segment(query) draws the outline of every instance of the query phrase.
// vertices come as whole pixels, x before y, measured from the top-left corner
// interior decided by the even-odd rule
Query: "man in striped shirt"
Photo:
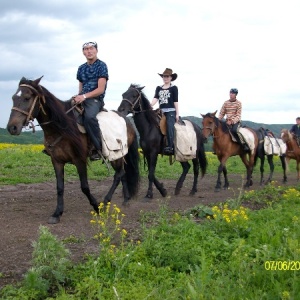
[[[219,118],[221,121],[226,114],[226,123],[229,127],[232,133],[236,139],[242,146],[244,151],[249,151],[249,147],[248,146],[243,140],[238,133],[238,129],[240,125],[241,120],[242,104],[239,100],[237,100],[238,89],[234,88],[233,87],[230,91],[230,99],[224,102],[219,114]]]

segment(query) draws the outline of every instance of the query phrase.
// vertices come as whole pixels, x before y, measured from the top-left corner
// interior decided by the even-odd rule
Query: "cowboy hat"
[[[170,76],[172,77],[171,81],[172,81],[176,80],[177,76],[177,74],[175,73],[173,73],[172,69],[168,68],[166,68],[164,72],[162,74],[158,73],[162,78],[164,75]]]

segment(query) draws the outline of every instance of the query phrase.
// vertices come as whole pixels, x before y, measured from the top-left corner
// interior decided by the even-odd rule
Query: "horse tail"
[[[206,174],[208,163],[205,150],[203,139],[204,139],[201,133],[200,139],[199,148],[197,152],[197,156],[200,166],[202,178]]]
[[[206,173],[207,169],[208,163],[205,150],[204,143],[206,140],[202,133],[202,129],[196,124],[192,122],[191,122],[193,126],[196,133],[197,141],[197,158],[199,162],[201,171],[202,179]]]
[[[125,156],[125,163],[124,167],[126,175],[127,185],[128,183],[128,189],[130,196],[131,197],[135,197],[137,194],[139,187],[140,179],[140,175],[139,166],[140,158],[138,150],[138,141],[137,136],[136,134],[133,142],[129,147],[128,152]]]

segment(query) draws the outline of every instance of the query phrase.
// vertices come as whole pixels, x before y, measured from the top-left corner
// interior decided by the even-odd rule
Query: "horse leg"
[[[122,158],[115,161],[111,162],[112,167],[114,168],[115,172],[113,183],[107,194],[104,198],[104,205],[111,201],[112,196],[119,184],[122,178],[125,174],[125,171],[123,167],[122,161],[119,161],[123,159]]]
[[[223,168],[224,182],[223,190],[224,188],[224,190],[229,188],[229,184],[228,175],[227,168],[224,164]]]
[[[99,204],[94,196],[91,194],[88,182],[87,169],[87,168],[86,164],[81,162],[82,163],[76,163],[76,167],[79,175],[81,187],[82,192],[83,192],[88,199],[90,204],[98,214],[99,212]]]
[[[55,162],[52,159],[52,163],[54,167],[56,177],[57,197],[57,205],[55,210],[51,217],[49,218],[48,223],[51,224],[56,224],[60,222],[60,217],[63,213],[64,209],[64,198],[63,200],[64,192],[64,164]]]
[[[249,187],[253,184],[252,180],[252,176],[254,163],[254,155],[251,155],[248,162],[247,158],[247,154],[242,154],[240,156],[246,168],[246,184],[245,182],[244,187]]]
[[[194,195],[197,191],[197,187],[199,174],[199,161],[198,159],[194,159],[192,160],[193,164],[193,171],[194,175],[193,182],[192,190],[190,191],[190,195]]]
[[[279,156],[281,163],[283,171],[283,183],[286,183],[287,181],[286,166],[286,160],[284,155],[280,156]]]
[[[273,177],[274,170],[273,155],[267,155],[268,162],[270,167],[270,174],[268,179],[266,183],[267,184],[271,182]]]
[[[297,159],[297,164],[296,168],[297,172],[297,181],[299,181],[300,179],[300,170],[299,166],[300,162],[300,159]]]
[[[190,168],[191,167],[189,163],[187,162],[180,162],[182,167],[182,173],[176,185],[175,191],[175,195],[179,195],[180,193],[180,191],[183,185],[183,183]]]
[[[163,186],[163,184],[158,181],[155,176],[155,170],[157,162],[157,155],[159,154],[153,153],[155,154],[147,155],[146,157],[149,171],[148,176],[148,188],[146,196],[144,198],[145,200],[152,199],[153,197],[153,182],[154,184],[162,196],[164,197],[167,195],[167,191],[166,190]]]
[[[217,182],[215,188],[215,192],[219,192],[221,189],[221,175],[224,169],[224,166],[221,162],[218,168],[218,173]],[[224,175],[225,177],[225,174]]]
[[[264,181],[264,163],[265,157],[263,154],[260,158],[260,185],[262,185]]]

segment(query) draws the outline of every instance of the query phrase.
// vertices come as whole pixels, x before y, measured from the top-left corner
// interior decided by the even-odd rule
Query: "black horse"
[[[22,78],[16,92],[13,96],[13,106],[7,127],[10,134],[15,135],[19,135],[23,127],[36,118],[44,133],[44,143],[49,151],[56,176],[57,188],[57,207],[48,222],[53,224],[59,222],[64,210],[64,167],[66,163],[71,163],[76,166],[80,179],[82,192],[86,195],[95,211],[99,212],[98,204],[95,198],[90,192],[87,175],[87,159],[89,151],[89,145],[87,136],[79,131],[74,114],[69,112],[72,107],[71,100],[67,101],[62,101],[58,99],[45,88],[39,84],[42,77],[33,81]],[[121,180],[123,185],[124,205],[132,197],[137,194],[139,182],[139,158],[137,136],[133,125],[125,117],[128,139],[127,143],[129,148],[125,158],[120,158],[110,163],[115,171],[114,180],[112,186],[104,199],[105,204],[110,201],[117,186]]]
[[[145,198],[153,198],[153,183],[164,198],[168,194],[162,183],[159,182],[155,176],[155,171],[158,155],[163,154],[164,142],[164,136],[161,132],[159,126],[157,113],[152,108],[148,99],[142,91],[143,88],[138,85],[132,84],[123,95],[123,99],[118,109],[119,112],[125,116],[132,112],[134,121],[134,122],[140,135],[140,145],[147,162],[148,170],[148,176],[149,184],[147,193]],[[192,189],[189,195],[194,195],[197,191],[197,187],[199,172],[199,165],[200,165],[202,176],[206,173],[207,161],[204,146],[204,140],[200,127],[193,123],[193,125],[197,138],[197,157],[192,160],[193,164],[194,177]],[[187,174],[191,166],[190,166],[189,162],[180,162],[182,166],[183,171],[176,185],[175,191],[175,195],[179,194]]]
[[[259,158],[260,160],[260,185],[264,184],[263,183],[267,184],[271,182],[273,177],[274,169],[273,155],[268,155],[265,153],[264,146],[264,139],[266,135],[270,134],[269,130],[262,128],[260,128],[255,130],[256,133],[259,141],[256,154],[256,159]],[[286,163],[285,154],[284,154],[280,156],[279,156],[281,163],[283,171],[283,182],[287,182],[286,167]],[[268,178],[266,182],[264,182],[264,165],[265,157],[266,155],[267,159],[270,169],[270,173]]]

